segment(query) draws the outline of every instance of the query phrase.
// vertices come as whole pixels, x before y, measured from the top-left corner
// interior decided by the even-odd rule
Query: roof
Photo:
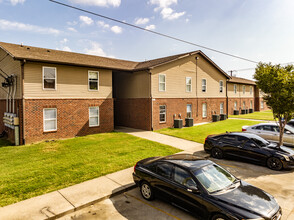
[[[207,60],[217,69],[222,73],[228,78],[231,77],[226,73],[208,57],[200,50],[161,58],[142,62],[137,62],[118,59],[104,57],[84,54],[43,48],[22,45],[0,42],[0,47],[16,60],[24,60],[42,62],[46,62],[71,65],[103,68],[117,70],[132,71],[132,72],[151,69],[164,64],[193,55],[200,54]]]
[[[192,169],[199,168],[200,168],[209,164],[212,164],[212,161],[205,159],[206,158],[196,156],[192,154],[174,154],[176,155],[172,155],[159,159],[162,160],[167,161],[171,163],[176,164],[180,166]]]
[[[256,85],[255,81],[242,78],[237,77],[233,77],[233,75],[230,80],[229,81],[229,82],[234,83],[245,84]]]

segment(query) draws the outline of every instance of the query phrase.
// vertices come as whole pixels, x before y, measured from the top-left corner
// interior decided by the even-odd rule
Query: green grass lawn
[[[156,156],[163,156],[179,152],[180,150],[168,146],[132,136],[127,134],[115,132],[111,133],[97,134],[65,140],[54,141],[22,146],[7,146],[7,142],[0,139],[0,167],[0,206],[4,206],[29,198],[66,187],[120,170],[133,166],[139,160],[147,157]]]
[[[266,110],[266,111],[250,113],[251,114],[237,115],[229,115],[229,118],[240,118],[249,119],[266,120],[274,120],[272,111],[270,110]]]
[[[156,132],[181,138],[188,140],[194,141],[200,143],[204,143],[205,139],[208,135],[213,134],[225,133],[226,131],[230,132],[231,131],[242,131],[242,126],[247,125],[249,126],[252,125],[260,123],[260,121],[239,120],[231,119],[233,120],[228,120],[210,123],[208,124],[201,125],[185,128],[180,129],[174,128],[165,128],[160,130],[154,131]]]

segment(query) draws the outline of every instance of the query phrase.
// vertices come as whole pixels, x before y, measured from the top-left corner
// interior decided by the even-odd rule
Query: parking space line
[[[181,219],[169,213],[165,212],[165,211],[150,204],[132,195],[125,192],[124,194],[133,198],[140,202],[141,202],[151,207],[152,208],[153,208],[173,218],[178,220],[182,220]]]

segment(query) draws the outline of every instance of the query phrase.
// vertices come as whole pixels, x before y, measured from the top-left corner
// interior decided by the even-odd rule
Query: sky
[[[200,45],[242,57],[258,62],[270,62],[274,64],[294,62],[294,19],[293,15],[294,7],[294,0],[57,0],[63,3],[67,4],[120,20],[132,24],[191,42]],[[239,77],[251,79],[254,73],[255,63],[250,62],[213,52],[209,50],[163,37],[89,14],[52,3],[48,0],[0,0],[0,41],[5,42],[55,49],[135,61],[143,61],[197,50],[201,50],[226,72],[234,70],[233,74]]]

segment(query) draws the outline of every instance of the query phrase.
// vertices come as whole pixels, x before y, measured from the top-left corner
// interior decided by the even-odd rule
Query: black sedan
[[[218,220],[280,220],[282,212],[280,207],[272,196],[265,192],[235,177],[223,168],[209,160],[197,157],[190,154],[178,154],[165,157],[157,157],[149,158],[139,161],[134,168],[133,178],[136,185],[140,187],[141,193],[144,199],[151,200],[155,197],[159,197],[166,200],[176,206],[190,212],[203,219]]]
[[[267,166],[271,169],[276,170],[280,170],[283,168],[294,168],[294,151],[289,148],[283,146],[279,147],[276,143],[272,143],[267,141],[259,136],[254,134],[244,133],[237,133],[228,133],[217,135],[211,135],[206,138],[204,146],[205,151],[211,153],[211,156],[218,159],[222,159],[224,157],[229,157],[235,159],[239,159],[258,164]]]

